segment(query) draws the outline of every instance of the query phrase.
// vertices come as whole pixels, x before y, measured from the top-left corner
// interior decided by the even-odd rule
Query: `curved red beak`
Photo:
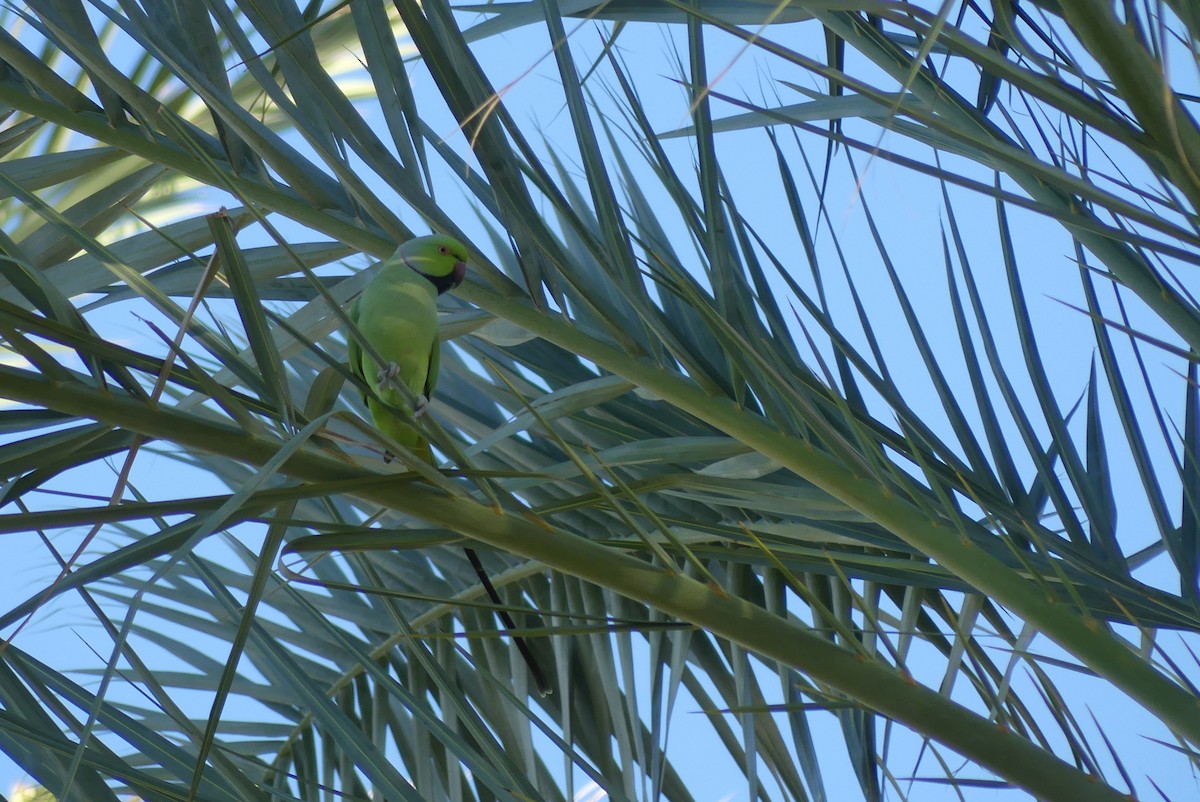
[[[453,281],[452,288],[457,288],[465,280],[466,270],[466,266],[465,262],[457,262],[454,266],[452,273]]]

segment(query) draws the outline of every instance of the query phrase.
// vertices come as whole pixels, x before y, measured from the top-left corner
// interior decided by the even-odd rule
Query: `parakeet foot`
[[[399,373],[399,366],[394,362],[390,362],[385,366],[381,367],[378,372],[376,378],[376,382],[379,387],[383,388],[394,383]]]
[[[428,396],[421,394],[416,397],[413,413],[413,419],[417,420],[424,416],[428,408],[430,402]]]

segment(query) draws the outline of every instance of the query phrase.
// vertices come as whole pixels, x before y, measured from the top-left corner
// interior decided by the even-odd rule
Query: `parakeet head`
[[[466,247],[455,239],[444,235],[431,235],[411,239],[398,248],[393,258],[400,260],[409,267],[426,278],[436,287],[439,294],[458,287],[464,281],[466,270],[466,262],[469,257]]]

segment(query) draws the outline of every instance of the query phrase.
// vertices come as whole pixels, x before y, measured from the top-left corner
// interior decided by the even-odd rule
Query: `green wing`
[[[440,368],[440,339],[435,337],[431,350],[429,359],[427,376],[424,388],[424,394],[426,398],[432,400],[433,394],[437,381]]]
[[[356,338],[348,333],[347,337],[348,345],[348,360],[351,373],[365,383],[367,382],[362,369],[362,350]],[[360,321],[360,302],[357,298],[350,308],[348,317],[357,329]],[[364,390],[362,399],[366,404],[368,396]]]

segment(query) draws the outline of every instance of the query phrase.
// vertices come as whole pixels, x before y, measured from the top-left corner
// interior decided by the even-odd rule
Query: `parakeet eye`
[[[442,255],[446,255],[450,252],[447,246],[439,246],[438,250]]]

